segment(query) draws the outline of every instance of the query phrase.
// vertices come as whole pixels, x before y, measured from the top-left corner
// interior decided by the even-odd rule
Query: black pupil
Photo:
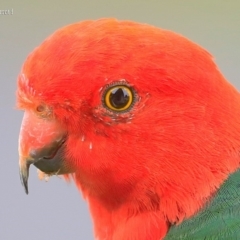
[[[119,109],[120,109],[126,106],[129,101],[129,96],[128,92],[124,89],[119,87],[120,88],[114,89],[112,90],[110,96],[110,102],[114,108]]]

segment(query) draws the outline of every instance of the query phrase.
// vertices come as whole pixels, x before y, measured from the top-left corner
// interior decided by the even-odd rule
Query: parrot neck
[[[230,175],[201,210],[192,217],[185,220],[179,224],[173,225],[167,221],[161,211],[146,211],[137,213],[133,211],[131,215],[129,211],[134,208],[134,206],[128,205],[107,209],[98,199],[85,195],[86,199],[88,202],[94,223],[95,236],[99,239],[113,240],[114,232],[131,235],[121,235],[122,237],[117,239],[162,239],[166,240],[193,239],[238,239],[238,236],[240,227],[240,185],[239,181],[240,177],[240,169]],[[133,233],[135,238],[128,238],[129,236],[133,237]]]
[[[163,240],[186,239],[239,239],[240,219],[240,169],[235,172],[229,176],[229,177],[222,185],[213,197],[200,212],[191,218],[184,221],[179,225],[175,225],[171,227],[167,235]]]

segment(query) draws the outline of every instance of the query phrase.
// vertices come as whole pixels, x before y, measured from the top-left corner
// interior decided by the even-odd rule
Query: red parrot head
[[[86,21],[67,26],[57,31],[47,39],[29,55],[24,64],[18,79],[17,101],[19,107],[25,111],[19,138],[20,174],[26,192],[28,192],[27,182],[30,163],[46,174],[71,174],[84,195],[88,199],[94,220],[101,217],[95,208],[96,203],[107,211],[121,211],[127,214],[151,211],[159,211],[159,215],[167,223],[176,223],[196,212],[214,192],[226,176],[238,166],[237,146],[240,140],[235,130],[240,123],[240,118],[234,110],[239,107],[239,94],[222,76],[209,54],[199,46],[179,35],[172,32],[147,25],[111,19],[103,19],[95,21]]]

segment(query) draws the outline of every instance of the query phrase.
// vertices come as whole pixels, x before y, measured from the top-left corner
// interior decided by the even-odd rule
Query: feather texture
[[[61,155],[65,166],[73,171],[66,178],[72,177],[88,202],[93,220],[96,239],[106,240],[163,239],[168,232],[169,239],[192,237],[196,232],[205,237],[221,233],[217,232],[218,224],[223,227],[221,236],[227,236],[229,229],[225,231],[226,227],[225,221],[234,223],[231,231],[235,234],[238,227],[234,225],[239,212],[233,210],[236,203],[238,207],[239,198],[236,185],[238,173],[227,180],[229,176],[239,168],[240,128],[240,94],[222,75],[215,64],[211,55],[204,49],[180,35],[148,25],[112,19],[102,19],[95,21],[86,21],[67,26],[57,31],[30,54],[23,66],[18,83],[18,105],[27,112],[36,112],[37,106],[42,104],[51,110],[51,121],[55,121],[66,137],[61,149],[65,148]],[[130,108],[122,112],[117,112],[107,108],[103,100],[106,92],[114,83],[132,89],[135,101]],[[212,230],[208,227],[207,222],[212,223]],[[67,173],[63,168],[57,173]],[[202,208],[208,210],[198,215]],[[217,193],[224,182],[223,188]],[[210,201],[210,207],[205,206]],[[230,201],[234,202],[229,206]]]

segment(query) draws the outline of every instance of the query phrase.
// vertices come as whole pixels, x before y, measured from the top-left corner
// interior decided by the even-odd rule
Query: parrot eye
[[[111,85],[106,88],[104,93],[103,96],[103,102],[105,106],[109,109],[113,111],[119,112],[123,112],[129,109],[134,104],[135,98],[135,93],[133,89],[129,86],[125,85],[122,84],[124,83],[120,83],[112,85]]]

